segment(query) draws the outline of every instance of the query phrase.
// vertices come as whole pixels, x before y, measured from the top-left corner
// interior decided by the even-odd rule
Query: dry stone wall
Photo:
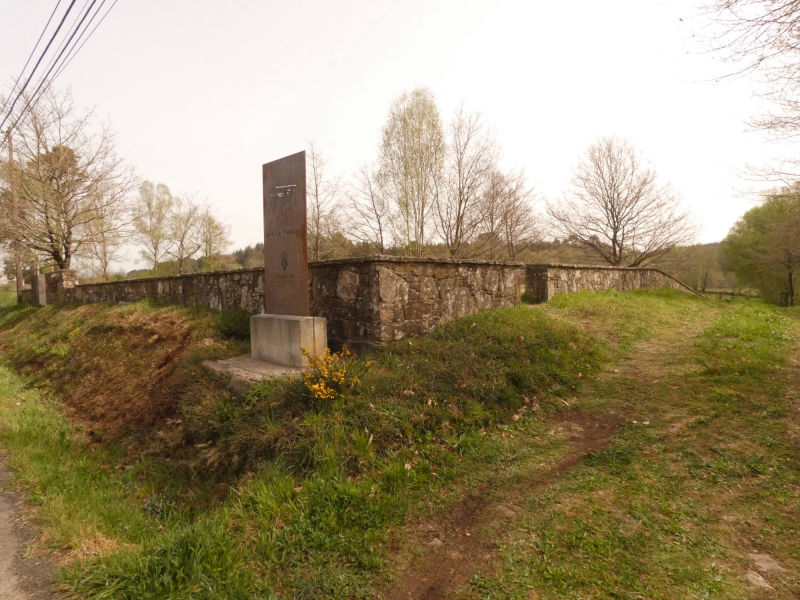
[[[353,343],[383,343],[427,332],[441,323],[485,309],[512,306],[520,302],[524,266],[516,263],[502,263],[378,257],[358,260],[329,261],[311,265],[311,313],[327,317],[329,325],[328,339]]]
[[[263,268],[189,274],[167,277],[157,277],[75,285],[71,287],[63,288],[52,296],[57,301],[79,303],[114,302],[133,302],[145,299],[154,299],[165,303],[204,306],[219,310],[234,309],[244,309],[254,313],[261,312],[263,303]],[[48,302],[52,302],[50,294],[51,287],[48,282]]]
[[[691,291],[684,285],[658,270],[566,265],[526,265],[511,263],[424,259],[381,256],[318,262],[310,265],[310,297],[312,314],[328,319],[328,339],[336,345],[346,342],[358,346],[380,344],[429,331],[441,323],[486,309],[512,306],[520,302],[523,281],[530,300],[542,302],[557,294],[585,290],[657,288],[666,286]],[[77,279],[67,271],[45,275],[46,302],[92,303],[97,302],[132,302],[150,298],[167,303],[204,306],[216,309],[243,309],[253,314],[263,312],[264,280],[262,268],[257,268],[77,285]]]
[[[546,302],[557,294],[570,293],[587,290],[596,291],[611,289],[619,291],[638,289],[654,289],[668,287],[696,294],[696,292],[681,282],[661,271],[653,268],[638,268],[543,264],[541,265],[526,265],[526,297],[533,302]]]
[[[317,262],[310,265],[310,297],[312,314],[328,319],[328,338],[335,344],[348,343],[360,346],[383,343],[427,332],[440,323],[486,309],[519,304],[524,273],[524,265],[470,261],[448,261],[394,257],[374,257]],[[93,303],[98,302],[133,302],[150,298],[166,303],[204,306],[216,309],[243,309],[255,314],[263,311],[263,269],[258,268],[76,285],[71,273],[47,274],[47,302]]]

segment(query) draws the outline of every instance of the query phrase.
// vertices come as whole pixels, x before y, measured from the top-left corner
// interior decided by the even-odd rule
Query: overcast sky
[[[748,132],[745,121],[760,111],[750,78],[720,78],[733,68],[702,52],[701,30],[706,24],[698,1],[596,0],[539,3],[529,0],[363,0],[341,1],[305,0],[121,0],[59,79],[56,87],[70,86],[78,106],[95,106],[98,116],[109,118],[118,137],[118,149],[142,178],[165,183],[176,193],[197,192],[230,227],[235,248],[262,240],[261,164],[300,150],[312,140],[328,160],[331,171],[346,176],[376,156],[380,132],[392,100],[405,91],[425,85],[433,92],[445,122],[463,100],[468,109],[480,112],[496,134],[505,168],[523,168],[540,199],[558,200],[567,190],[574,165],[597,137],[612,134],[630,141],[680,196],[698,224],[698,242],[722,240],[735,220],[757,201],[751,191],[765,186],[742,177],[746,165],[760,165],[777,151],[760,133]],[[54,5],[54,0],[0,0],[0,77],[8,85],[24,63]]]

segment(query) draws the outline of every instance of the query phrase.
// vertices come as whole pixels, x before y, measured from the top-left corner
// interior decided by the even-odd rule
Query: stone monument
[[[327,345],[326,318],[310,316],[309,283],[306,237],[306,176],[305,151],[263,164],[264,250],[264,298],[265,314],[251,316],[251,358],[288,366],[301,367],[307,365],[302,350],[312,355],[322,354]]]

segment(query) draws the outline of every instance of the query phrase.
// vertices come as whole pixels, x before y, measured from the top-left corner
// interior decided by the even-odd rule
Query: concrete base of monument
[[[254,359],[249,355],[241,355],[225,359],[204,361],[203,366],[215,373],[224,377],[228,378],[230,387],[236,392],[243,393],[253,385],[265,379],[277,379],[285,377],[295,377],[301,375],[303,370],[299,368],[276,364]]]
[[[250,317],[251,358],[287,366],[301,368],[307,365],[303,350],[314,356],[322,354],[327,346],[327,322],[325,318],[319,317],[265,314],[261,314]]]

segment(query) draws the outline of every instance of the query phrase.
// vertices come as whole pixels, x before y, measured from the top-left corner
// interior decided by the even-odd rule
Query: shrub
[[[250,314],[247,310],[241,309],[230,309],[228,310],[223,310],[216,314],[215,319],[215,324],[220,333],[228,337],[236,339],[249,339],[250,333]]]
[[[322,355],[314,356],[303,350],[303,354],[311,367],[304,374],[304,382],[307,389],[316,401],[334,401],[343,399],[345,391],[352,391],[360,381],[359,377],[372,365],[371,361],[359,361],[345,344],[340,352],[332,354],[327,347]]]

